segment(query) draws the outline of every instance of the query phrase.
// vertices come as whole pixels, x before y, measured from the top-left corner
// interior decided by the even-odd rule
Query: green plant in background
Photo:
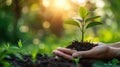
[[[23,49],[22,43],[20,39],[18,42],[18,46],[12,46],[8,43],[9,44],[5,44],[1,46],[0,47],[0,64],[4,66],[2,67],[11,67],[11,64],[6,60],[4,59],[6,58],[11,59],[11,57],[12,59],[11,54],[15,56],[17,58],[21,60],[23,60],[23,58],[21,54],[21,52]]]
[[[119,60],[114,58],[115,59],[113,59],[110,61],[109,61],[106,63],[102,61],[98,61],[93,64],[93,67],[120,67],[118,64],[119,64]]]
[[[8,44],[4,44],[2,48],[4,49],[4,52],[5,50],[8,56],[7,57],[11,54],[15,55],[16,57],[22,60],[23,60],[21,53],[23,49],[22,47],[22,43],[20,39],[18,42],[18,46],[10,46],[9,42]],[[10,57],[9,56],[9,58],[10,58]]]
[[[82,35],[82,39],[81,40],[82,43],[84,41],[84,34],[85,34],[86,29],[93,27],[94,26],[102,24],[101,22],[98,21],[95,21],[95,19],[99,18],[100,16],[92,16],[92,17],[89,17],[90,14],[92,13],[87,10],[86,8],[82,7],[79,8],[79,15],[80,17],[79,18],[74,18],[66,21],[64,22],[68,24],[71,24],[76,26],[79,27],[80,30],[82,34],[81,35]],[[94,21],[93,21],[94,20]]]
[[[119,64],[119,60],[114,58],[110,63],[112,64],[112,67],[117,67],[117,64]]]
[[[36,58],[38,51],[37,49],[36,49],[32,51],[32,62],[35,63],[36,62]]]
[[[7,51],[10,47],[10,44],[9,43],[5,45],[4,46],[4,47]]]
[[[4,66],[2,67],[11,67],[11,65],[8,61],[4,60],[5,58],[10,57],[9,54],[11,52],[8,52],[9,46],[9,44],[7,44],[7,46],[6,44],[4,48],[2,47],[0,47],[0,64]]]
[[[119,60],[114,58],[112,61],[112,64],[116,64],[115,65],[119,63]]]
[[[18,42],[18,47],[21,48],[22,48],[22,43],[20,39]]]

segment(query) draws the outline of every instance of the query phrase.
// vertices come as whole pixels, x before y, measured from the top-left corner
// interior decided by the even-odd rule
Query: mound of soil
[[[88,42],[81,42],[74,40],[76,41],[74,41],[69,45],[65,48],[73,49],[79,51],[84,51],[89,50],[98,45],[96,44],[95,44]]]
[[[67,48],[79,51],[85,51],[89,50],[98,45],[99,44],[96,44],[88,42],[80,42],[76,40],[74,40],[71,44],[66,47]],[[92,64],[96,61],[98,60],[85,59],[81,58],[79,58],[79,63],[82,64],[82,67],[92,67]]]

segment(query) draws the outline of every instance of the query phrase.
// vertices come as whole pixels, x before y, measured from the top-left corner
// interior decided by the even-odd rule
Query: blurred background
[[[45,50],[42,52],[51,53],[51,51],[57,47],[64,47],[68,45],[74,40],[79,40],[79,42],[81,38],[81,34],[80,29],[72,25],[66,24],[64,24],[64,21],[70,18],[74,17],[78,15],[78,8],[81,6],[85,6],[88,10],[93,11],[92,14],[92,16],[97,15],[101,16],[101,19],[100,19],[103,24],[89,29],[87,31],[85,34],[85,41],[96,42],[112,43],[120,41],[120,17],[120,0],[0,0],[0,44],[2,45],[8,43],[9,43],[12,45],[16,45],[19,40],[21,40],[25,49],[26,47],[28,50],[28,51],[34,47],[36,47]]]

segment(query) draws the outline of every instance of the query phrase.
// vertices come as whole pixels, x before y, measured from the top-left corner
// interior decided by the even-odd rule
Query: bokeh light
[[[29,31],[29,27],[24,25],[20,27],[20,31],[23,32],[28,32]]]
[[[96,0],[96,6],[99,8],[103,8],[105,5],[106,4],[102,1],[104,0]]]
[[[66,9],[66,10],[70,9],[70,4],[69,6],[68,0],[54,0],[53,5],[55,8],[60,9]]]
[[[9,6],[12,4],[12,0],[6,0],[6,5]]]
[[[44,7],[49,7],[50,5],[50,0],[43,0],[42,4],[43,4]]]
[[[50,27],[50,23],[48,21],[44,21],[46,22],[43,22],[43,28],[49,28]]]
[[[22,13],[24,14],[28,13],[29,10],[27,6],[24,6],[22,9]]]
[[[33,44],[38,45],[40,42],[38,38],[34,38],[33,40]]]

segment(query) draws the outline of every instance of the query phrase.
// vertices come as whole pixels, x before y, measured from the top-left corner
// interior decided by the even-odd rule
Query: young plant
[[[76,64],[77,66],[79,62],[79,60],[81,58],[78,57],[74,59],[74,60]]]
[[[86,29],[87,29],[94,26],[102,24],[102,23],[98,21],[93,21],[95,22],[91,21],[94,20],[100,17],[101,16],[95,16],[89,17],[89,14],[92,12],[89,12],[86,8],[82,7],[80,7],[79,10],[79,18],[74,18],[70,20],[65,21],[65,23],[74,25],[78,27],[79,27],[80,30],[82,34],[81,33],[82,39],[81,37],[81,42],[84,42],[84,36]]]
[[[36,61],[36,59],[38,51],[37,49],[36,49],[32,51],[32,62],[35,63]]]
[[[10,51],[9,53],[9,46],[10,48],[9,44],[6,45],[3,46],[5,47],[1,47],[0,45],[0,65],[2,65],[4,67],[12,67],[10,63],[4,59],[10,57],[9,55]]]
[[[18,42],[18,47],[21,48],[22,48],[22,43],[20,39]]]

